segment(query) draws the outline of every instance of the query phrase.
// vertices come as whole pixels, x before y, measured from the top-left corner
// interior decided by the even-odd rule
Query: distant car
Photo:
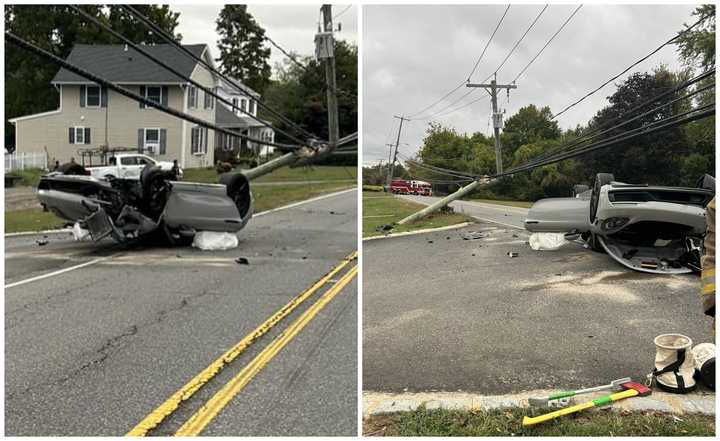
[[[163,170],[169,171],[173,168],[173,163],[168,161],[158,161],[151,157],[146,155],[137,153],[138,154],[117,154],[108,158],[108,165],[93,167],[87,167],[87,169],[93,177],[101,179],[113,178],[120,179],[139,179],[142,170],[148,165],[154,165],[158,166]],[[179,174],[178,178],[182,178],[183,171],[179,168]]]
[[[101,179],[89,175],[76,163],[68,173],[56,172],[41,177],[37,193],[39,201],[45,210],[89,230],[92,239],[97,241],[109,236],[118,242],[126,242],[161,232],[171,244],[190,244],[197,231],[236,232],[243,229],[253,214],[253,200],[248,180],[242,173],[226,173],[220,176],[220,184],[211,184],[175,181],[174,173],[152,164],[145,165],[138,179],[127,178]]]
[[[611,257],[623,265],[634,270],[652,273],[686,273],[700,270],[700,258],[703,239],[706,229],[705,208],[715,194],[715,179],[707,174],[699,180],[696,188],[657,186],[616,182],[612,174],[598,173],[592,189],[567,198],[551,198],[539,200],[530,208],[525,224],[527,230],[533,232],[560,232],[584,238],[594,250],[607,252]]]

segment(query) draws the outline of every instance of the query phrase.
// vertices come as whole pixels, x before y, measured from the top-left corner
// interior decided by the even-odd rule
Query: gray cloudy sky
[[[410,5],[394,6],[364,5],[363,10],[363,156],[365,165],[388,159],[387,141],[395,142],[397,122],[392,115],[418,112],[466,79],[507,5]],[[508,117],[526,104],[549,105],[555,113],[598,86],[672,37],[685,23],[692,24],[697,17],[690,17],[695,5],[585,5],[517,82],[518,88],[511,91],[509,104],[505,94],[498,101]],[[478,83],[494,71],[540,11],[543,5],[512,5],[472,79]],[[508,83],[540,49],[578,5],[550,5],[498,74],[498,83]],[[466,133],[480,131],[489,134],[490,100],[483,100],[436,120]],[[611,84],[558,118],[559,124],[564,129],[585,123],[607,103],[606,99],[616,88]],[[411,121],[403,126],[400,151],[408,155],[415,154],[422,141],[428,121]],[[663,63],[673,70],[681,68],[674,45],[663,49],[619,79],[637,71],[647,71]],[[463,87],[448,99],[417,117],[433,114],[458,99],[470,89]],[[488,94],[481,89],[477,89],[451,109]]]
[[[319,17],[320,4],[294,4],[290,5],[272,4],[248,4],[248,10],[266,31],[266,35],[286,50],[303,55],[314,55],[314,36],[317,31]],[[183,36],[183,44],[204,43],[210,45],[214,58],[220,54],[215,44],[219,38],[215,30],[215,22],[223,4],[213,4],[191,5],[185,4],[172,4],[171,9],[180,13],[178,30]],[[335,34],[335,38],[357,43],[357,6],[353,5],[334,21],[342,23],[342,31]],[[268,44],[271,50],[271,66],[285,58],[281,52]],[[340,13],[348,6],[345,4],[333,5],[333,16]]]

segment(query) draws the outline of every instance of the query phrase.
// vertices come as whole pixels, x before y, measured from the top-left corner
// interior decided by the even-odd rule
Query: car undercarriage
[[[52,173],[42,177],[38,186],[38,198],[44,209],[71,223],[75,223],[88,230],[92,239],[96,241],[109,237],[120,243],[132,241],[159,233],[172,244],[179,245],[189,244],[198,231],[237,232],[243,228],[252,216],[253,201],[248,180],[242,173],[226,173],[220,176],[220,184],[211,184],[176,181],[174,173],[149,165],[143,169],[139,179],[98,179],[85,174],[77,168],[72,174]]]
[[[600,173],[596,177],[593,188],[570,198],[550,198],[537,201],[531,208],[525,223],[526,229],[534,233],[552,232],[565,233],[567,238],[581,238],[595,251],[605,252],[622,265],[634,270],[651,273],[672,274],[699,272],[703,241],[706,229],[705,208],[714,196],[715,187],[714,178],[708,175],[702,177],[695,188],[681,187],[652,186],[645,184],[629,184],[617,182],[612,174]]]

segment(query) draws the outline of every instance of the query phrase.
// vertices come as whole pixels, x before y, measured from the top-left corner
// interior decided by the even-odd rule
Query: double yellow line
[[[289,342],[357,275],[358,268],[356,264],[299,317],[291,324],[202,407],[184,423],[175,436],[194,436],[199,434],[207,425],[278,352]],[[296,309],[302,303],[325,285],[344,268],[357,258],[357,252],[353,252],[334,268],[310,287],[291,300],[283,307],[187,383],[127,433],[127,436],[145,436],[178,408],[182,402],[190,398],[205,384],[218,374],[222,369],[245,351],[248,347]]]

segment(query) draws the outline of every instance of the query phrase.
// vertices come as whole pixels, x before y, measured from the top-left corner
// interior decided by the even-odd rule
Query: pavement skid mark
[[[198,436],[204,429],[223,409],[291,340],[332,300],[354,279],[358,271],[359,266],[355,265],[331,288],[327,291],[299,317],[291,324],[271,343],[233,378],[203,406],[183,424],[173,436]]]
[[[103,261],[111,259],[115,255],[108,256],[99,258],[80,264],[65,268],[55,271],[37,276],[15,282],[5,285],[4,288],[7,289],[22,285],[44,279],[56,276],[72,271],[92,265],[99,263]]]
[[[291,313],[318,290],[332,281],[335,276],[352,261],[357,259],[357,250],[348,256],[311,286],[292,299],[279,310],[217,359],[154,410],[132,429],[128,432],[126,436],[146,436],[151,430],[155,428],[176,410],[177,410],[182,402],[190,398],[225,367],[239,356],[257,340],[271,330],[274,326]]]

